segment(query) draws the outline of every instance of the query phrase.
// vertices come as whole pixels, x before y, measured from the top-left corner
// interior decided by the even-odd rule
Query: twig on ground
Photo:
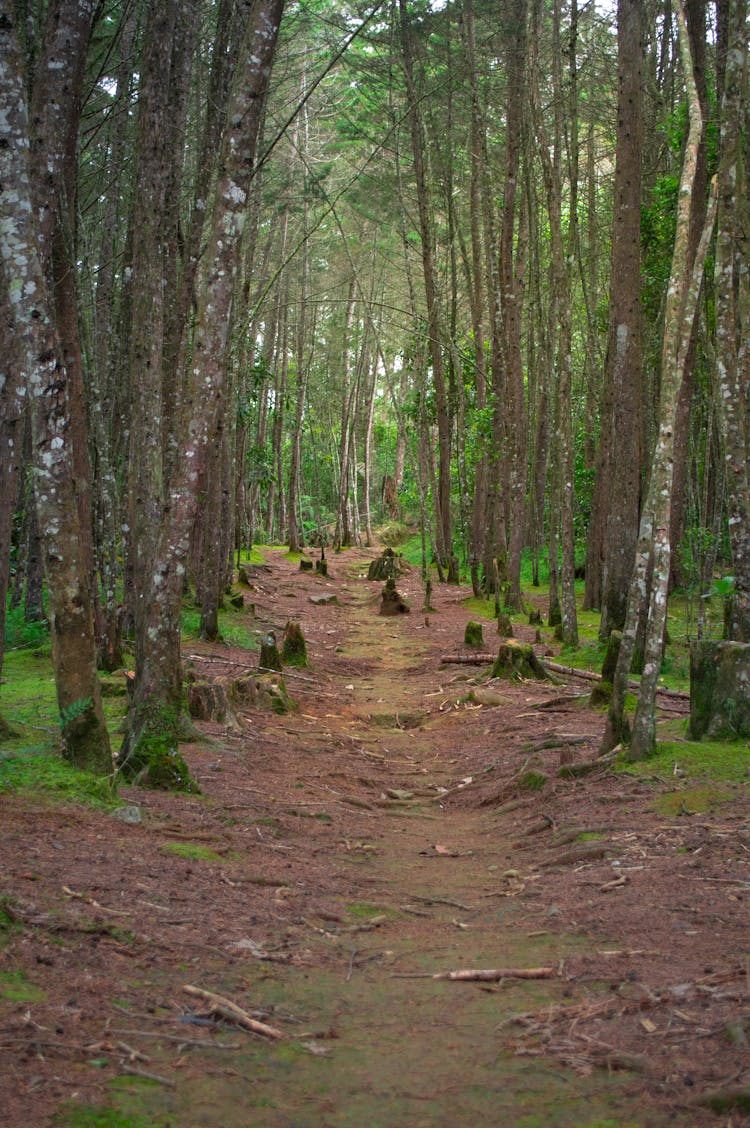
[[[123,910],[117,910],[105,907],[89,895],[75,891],[64,885],[62,889],[65,894],[74,899],[80,900],[92,907],[109,914],[123,916],[132,916],[130,912]]]
[[[183,991],[208,1003],[212,1013],[219,1015],[228,1021],[234,1023],[251,1032],[276,1040],[281,1040],[286,1036],[278,1029],[255,1019],[231,1000],[199,987],[192,985],[183,985]]]

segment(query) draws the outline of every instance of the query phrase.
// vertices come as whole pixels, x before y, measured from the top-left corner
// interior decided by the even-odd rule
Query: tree
[[[56,330],[49,291],[37,242],[45,233],[34,226],[35,202],[30,171],[30,131],[20,52],[12,4],[3,1],[0,5],[0,248],[9,311],[23,369],[33,440],[36,507],[44,549],[45,567],[49,591],[53,659],[64,755],[78,766],[101,772],[111,772],[112,762],[97,673],[90,569],[86,566],[71,444],[71,406],[68,373],[62,346]],[[47,136],[51,177],[61,172],[53,148],[60,136]],[[81,45],[73,26],[62,37],[63,47]],[[64,53],[50,60],[59,68],[65,66]],[[67,104],[71,113],[78,111],[73,98]]]
[[[198,500],[198,488],[205,470],[209,447],[227,413],[227,376],[229,329],[247,200],[255,165],[256,147],[268,92],[268,87],[284,0],[255,0],[244,34],[231,91],[199,285],[192,353],[185,393],[187,424],[157,527],[157,536],[149,568],[141,570],[142,586],[136,593],[142,609],[138,624],[136,680],[120,762],[131,775],[147,769],[153,781],[185,785],[184,768],[176,755],[182,715],[179,612],[185,567]]]
[[[640,253],[642,114],[642,81],[644,9],[643,0],[618,0],[618,98],[614,212],[609,329],[594,499],[587,556],[586,605],[602,609],[600,632],[603,637],[624,627],[628,588],[632,570],[640,507],[640,479],[642,436],[642,363],[641,340]]]
[[[656,684],[662,661],[665,635],[671,546],[670,529],[675,418],[709,242],[715,220],[715,192],[700,242],[691,256],[690,232],[693,188],[703,127],[703,118],[693,74],[689,37],[681,0],[673,0],[678,22],[690,124],[683,157],[673,258],[664,315],[659,429],[652,462],[648,491],[641,516],[634,568],[629,590],[626,620],[613,685],[612,699],[601,751],[614,747],[624,735],[623,708],[642,607],[648,606],[643,672],[632,737],[631,755],[634,760],[653,754],[655,746],[655,704]]]
[[[734,590],[731,601],[730,638],[750,643],[750,420],[748,413],[750,397],[750,281],[748,275],[750,260],[750,210],[748,206],[747,151],[743,149],[748,113],[747,86],[747,0],[726,0],[721,5],[726,36],[723,48],[723,87],[721,91],[720,118],[719,209],[716,266],[717,315],[716,352],[719,399],[724,439],[730,540],[734,573]]]

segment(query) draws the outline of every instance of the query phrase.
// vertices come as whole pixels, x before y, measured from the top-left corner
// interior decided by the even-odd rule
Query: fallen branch
[[[560,664],[545,658],[539,659],[545,668],[553,672],[586,680],[598,682],[603,680],[601,674],[594,672]],[[443,654],[440,658],[441,664],[470,664],[481,665],[494,663],[497,655],[488,653],[481,653],[459,654]],[[690,697],[689,692],[657,687],[657,693],[663,696],[689,701]],[[631,678],[628,682],[629,688],[640,690],[640,682]]]
[[[221,1017],[251,1032],[276,1040],[280,1040],[284,1038],[283,1032],[269,1025],[255,1019],[245,1011],[227,998],[193,985],[183,985],[183,991],[208,1003],[212,1013]]]
[[[491,969],[461,969],[452,971],[433,973],[395,973],[391,978],[428,978],[433,980],[460,981],[466,982],[471,981],[494,982],[507,978],[527,979],[531,980],[549,978],[555,976],[555,969],[551,967],[513,969],[509,968]]]
[[[547,659],[541,659],[543,665],[549,670],[584,679],[598,682],[603,680],[601,674],[595,672],[562,665]],[[662,687],[657,687],[657,693],[664,696],[676,698],[682,700],[690,700],[690,692],[669,689]],[[628,682],[628,688],[640,690],[640,682],[631,678]]]
[[[176,1083],[172,1080],[161,1075],[140,1069],[130,1064],[122,1064],[119,1068],[122,1073],[158,1083],[166,1086],[170,1088],[176,1088]]]
[[[129,911],[112,909],[102,905],[92,897],[90,895],[75,891],[66,886],[62,886],[62,890],[69,898],[80,900],[92,907],[110,915],[129,916],[133,915]]]

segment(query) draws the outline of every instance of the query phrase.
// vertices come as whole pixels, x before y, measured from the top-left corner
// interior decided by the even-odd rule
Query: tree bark
[[[623,630],[638,527],[640,494],[642,373],[640,281],[640,244],[642,124],[642,80],[644,11],[643,0],[618,0],[618,107],[612,271],[612,293],[604,393],[593,505],[587,567],[587,606],[601,606],[600,635],[605,638],[612,629]],[[597,575],[601,573],[601,590],[597,593],[590,588]]]
[[[92,594],[81,544],[80,516],[75,488],[73,454],[70,447],[70,407],[68,379],[62,349],[55,330],[51,301],[37,248],[29,164],[29,124],[13,7],[7,0],[0,0],[0,250],[13,325],[26,377],[26,391],[32,423],[36,503],[43,544],[49,593],[53,659],[64,755],[78,766],[105,773],[112,769],[109,739],[104,719],[96,663]]]
[[[284,0],[255,0],[244,35],[231,94],[200,285],[192,359],[188,384],[189,424],[158,526],[159,534],[151,569],[140,595],[144,609],[134,692],[121,759],[131,772],[145,766],[152,767],[154,752],[175,763],[182,718],[179,612],[185,566],[198,499],[198,486],[205,469],[208,448],[227,409],[228,337],[248,191],[254,170],[256,146],[264,109]]]
[[[750,642],[750,473],[748,465],[750,454],[750,423],[748,413],[750,398],[750,280],[748,276],[750,252],[750,207],[747,200],[748,182],[742,144],[746,134],[748,107],[746,74],[748,53],[746,0],[725,0],[727,40],[723,71],[724,79],[720,110],[719,216],[715,274],[717,307],[716,353],[721,420],[725,450],[727,507],[735,585],[732,598],[729,629],[731,638],[741,642]]]
[[[653,458],[649,487],[641,518],[635,562],[628,599],[626,622],[613,685],[612,699],[601,752],[607,752],[622,739],[624,701],[641,609],[648,603],[643,671],[630,753],[635,760],[652,754],[655,747],[655,693],[664,645],[671,544],[669,536],[676,407],[702,279],[703,267],[715,218],[715,193],[695,256],[690,261],[690,238],[692,194],[703,127],[702,114],[693,76],[689,39],[681,0],[673,0],[678,21],[689,112],[689,131],[683,157],[673,258],[664,316],[659,431]],[[651,565],[651,582],[646,580]]]

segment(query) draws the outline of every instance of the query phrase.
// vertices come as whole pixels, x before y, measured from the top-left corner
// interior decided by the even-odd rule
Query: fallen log
[[[436,980],[495,982],[507,978],[512,978],[532,980],[550,978],[555,975],[555,969],[551,967],[538,967],[536,968],[510,968],[488,969],[463,969],[433,974],[432,978]]]
[[[440,662],[444,664],[472,664],[481,665],[494,663],[497,659],[495,654],[477,652],[462,654],[446,654],[441,656]],[[542,657],[541,664],[550,671],[586,680],[598,682],[602,681],[602,675],[598,673],[560,664]],[[664,696],[689,701],[690,697],[689,692],[657,687],[657,693]],[[640,682],[631,678],[628,683],[629,688],[640,690]]]

